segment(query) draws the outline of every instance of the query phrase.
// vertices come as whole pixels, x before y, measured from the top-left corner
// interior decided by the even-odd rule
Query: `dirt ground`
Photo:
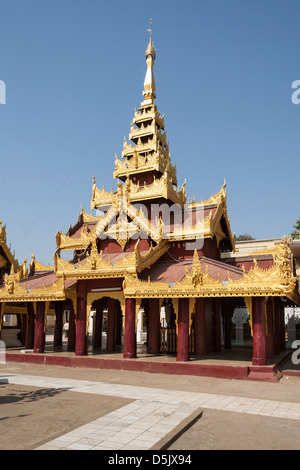
[[[202,417],[174,443],[169,448],[169,450],[274,450],[300,450],[300,421],[243,414],[218,410],[204,410]]]
[[[0,450],[28,450],[33,449],[53,439],[131,402],[131,400],[88,394],[75,393],[51,389],[41,389],[10,384],[0,384]]]
[[[0,450],[13,450],[32,449],[71,430],[124,405],[131,400],[60,390],[46,389],[8,384],[0,384]],[[0,374],[10,373],[62,377],[122,384],[130,384],[138,386],[160,388],[164,394],[167,389],[250,397],[281,401],[300,402],[300,377],[285,376],[277,383],[229,380],[200,377],[168,375],[112,370],[104,370],[12,363],[0,364]],[[168,450],[272,450],[300,450],[300,421],[204,409],[201,418],[175,442],[171,446]]]

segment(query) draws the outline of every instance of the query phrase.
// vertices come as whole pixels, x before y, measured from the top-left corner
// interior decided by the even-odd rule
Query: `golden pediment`
[[[61,251],[74,250],[82,249],[86,249],[90,244],[95,235],[96,229],[89,231],[86,225],[83,225],[79,238],[72,237],[68,235],[61,232],[57,232],[56,239],[57,249]]]
[[[46,286],[45,283],[40,287],[32,288],[33,289],[28,288],[28,282],[24,282],[20,283],[21,279],[21,270],[15,273],[12,266],[11,273],[4,278],[4,287],[0,291],[0,301],[5,302],[26,302],[41,301],[64,300],[65,296],[64,281],[63,277],[54,281],[51,285]]]

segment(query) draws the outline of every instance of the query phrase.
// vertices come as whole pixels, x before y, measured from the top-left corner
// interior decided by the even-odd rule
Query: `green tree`
[[[254,240],[255,240],[252,236],[246,233],[246,234],[239,235],[236,239],[236,241]]]
[[[298,219],[296,221],[295,225],[292,227],[295,229],[291,234],[292,239],[300,239],[300,217],[298,217]]]

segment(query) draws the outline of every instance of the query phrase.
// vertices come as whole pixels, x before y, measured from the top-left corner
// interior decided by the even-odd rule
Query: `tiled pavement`
[[[192,415],[198,409],[213,409],[272,417],[300,420],[300,403],[287,402],[204,393],[168,390],[164,390],[153,388],[69,379],[13,374],[0,374],[0,383],[7,383],[72,391],[72,392],[91,393],[109,396],[127,398],[135,401],[91,422],[61,436],[37,448],[41,450],[68,449],[81,450],[148,450],[162,439],[184,420]]]

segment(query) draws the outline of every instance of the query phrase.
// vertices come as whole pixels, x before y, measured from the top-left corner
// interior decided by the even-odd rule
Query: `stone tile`
[[[93,446],[98,445],[102,442],[103,442],[103,439],[99,438],[98,439],[96,438],[86,437],[77,441],[76,444],[81,444]]]
[[[66,447],[67,449],[74,450],[89,450],[94,446],[90,445],[82,444],[73,443]]]
[[[119,442],[112,442],[108,440],[106,440],[101,443],[101,446],[107,447],[107,449],[114,450],[118,450],[122,448],[123,444]]]
[[[133,450],[149,448],[178,424],[192,413],[198,407],[216,409],[249,414],[264,415],[296,420],[300,420],[300,403],[279,402],[259,399],[202,393],[168,390],[168,391],[152,388],[70,379],[63,379],[25,375],[10,374],[0,376],[0,380],[7,380],[11,383],[41,387],[66,389],[83,393],[95,393],[116,397],[125,397],[135,401],[113,411],[39,447],[40,451],[47,448],[88,449],[129,449]]]

